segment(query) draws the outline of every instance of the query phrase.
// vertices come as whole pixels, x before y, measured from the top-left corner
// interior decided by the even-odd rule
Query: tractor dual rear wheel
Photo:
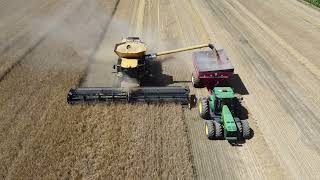
[[[251,130],[249,124],[247,120],[241,120],[242,132],[243,138],[245,139],[249,139],[250,137]]]
[[[215,127],[215,134],[216,132],[215,137],[217,139],[223,139],[223,128],[221,124],[216,121],[214,121]]]
[[[223,139],[223,128],[221,124],[213,120],[207,120],[205,124],[205,132],[208,138],[208,139],[212,140],[219,139]]]
[[[213,140],[215,139],[215,128],[214,121],[210,120],[208,121],[206,121],[205,126],[205,132],[208,139]]]

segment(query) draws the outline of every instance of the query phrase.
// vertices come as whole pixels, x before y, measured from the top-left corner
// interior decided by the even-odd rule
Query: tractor
[[[210,95],[206,98],[200,98],[199,101],[198,106],[200,117],[206,120],[205,127],[205,132],[209,140],[220,139],[224,139],[228,140],[232,144],[241,141],[239,140],[250,139],[251,130],[249,126],[248,120],[241,120],[239,119],[241,111],[241,99],[235,95],[234,90],[230,87],[214,87]]]

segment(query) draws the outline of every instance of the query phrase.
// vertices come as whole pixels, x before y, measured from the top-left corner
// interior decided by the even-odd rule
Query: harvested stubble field
[[[155,179],[179,178],[186,179],[319,179],[320,156],[319,137],[320,101],[319,97],[320,81],[320,52],[320,12],[295,0],[280,1],[276,0],[210,0],[80,0],[31,0],[27,3],[22,0],[0,0],[0,179],[53,179],[57,178],[110,179],[141,179],[141,177]],[[110,86],[112,66],[116,57],[113,53],[113,45],[126,36],[140,36],[149,46],[152,51],[164,50],[202,43],[213,42],[219,47],[224,47],[236,70],[239,80],[247,91],[243,93],[245,104],[249,113],[250,124],[254,131],[254,137],[237,148],[224,141],[207,141],[203,131],[203,122],[199,118],[196,110],[184,110],[179,106],[170,104],[158,105],[68,106],[65,101],[66,95],[70,87],[79,85],[86,86]],[[159,66],[156,70],[162,73],[157,80],[161,85],[190,85],[190,76],[193,70],[190,53],[159,58]],[[191,89],[198,97],[207,95],[206,89]]]

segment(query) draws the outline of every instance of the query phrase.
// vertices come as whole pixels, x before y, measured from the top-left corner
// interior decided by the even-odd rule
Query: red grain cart
[[[195,70],[192,75],[192,83],[195,88],[199,88],[206,87],[209,89],[211,89],[232,76],[234,73],[234,68],[229,59],[225,53],[226,52],[222,49],[218,50],[212,47],[212,51],[198,51],[193,53],[193,62]]]

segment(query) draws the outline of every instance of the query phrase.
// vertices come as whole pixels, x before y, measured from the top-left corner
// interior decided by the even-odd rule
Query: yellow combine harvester
[[[178,49],[156,53],[146,54],[147,49],[145,44],[137,37],[128,37],[130,38],[123,39],[121,43],[115,45],[114,51],[119,57],[116,65],[114,65],[114,69],[117,71],[113,87],[75,88],[69,90],[67,101],[69,104],[86,103],[99,103],[122,102],[176,102],[185,105],[190,104],[190,91],[188,87],[140,87],[141,82],[152,74],[150,62],[159,56],[186,51],[208,47],[213,49],[213,45],[209,44],[205,44]],[[128,88],[123,86],[123,82],[129,79],[135,79],[138,85]]]

